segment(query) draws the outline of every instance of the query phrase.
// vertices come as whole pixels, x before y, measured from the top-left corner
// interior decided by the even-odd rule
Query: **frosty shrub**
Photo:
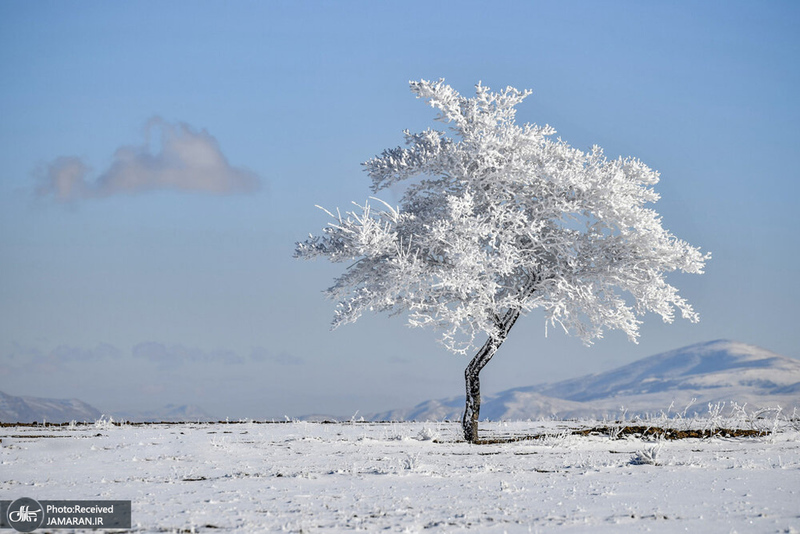
[[[326,293],[338,302],[333,327],[356,321],[364,311],[406,313],[411,326],[429,326],[441,331],[441,340],[450,351],[462,354],[479,349],[465,370],[467,394],[463,425],[466,440],[476,442],[480,404],[479,373],[498,350],[520,315],[540,307],[544,311],[546,324],[556,325],[590,343],[608,328],[622,330],[635,342],[642,314],[653,311],[671,323],[676,308],[686,320],[698,321],[695,311],[664,278],[668,271],[701,273],[708,256],[663,229],[660,216],[646,205],[660,198],[652,188],[660,175],[636,158],[607,159],[599,146],[585,153],[556,138],[553,127],[515,124],[515,107],[531,93],[509,87],[496,94],[478,83],[475,97],[465,98],[441,80],[411,82],[412,92],[438,110],[437,120],[450,126],[448,132],[430,129],[415,134],[405,130],[405,146],[391,149],[364,163],[375,193],[402,182],[405,191],[397,208],[379,200],[375,207],[367,203],[343,215],[338,212],[322,233],[297,244],[296,258],[323,257],[350,265]]]
[[[94,425],[96,429],[105,430],[110,430],[114,428],[114,421],[112,416],[108,415],[107,419],[104,413],[100,418],[101,419],[96,420]]]
[[[656,465],[654,466],[662,465],[659,459],[659,455],[663,446],[660,442],[659,444],[645,448],[635,452],[632,456],[631,461],[631,465]]]

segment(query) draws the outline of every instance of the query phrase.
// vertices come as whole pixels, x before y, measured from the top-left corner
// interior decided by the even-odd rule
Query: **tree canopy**
[[[558,325],[588,343],[602,336],[605,329],[620,329],[635,342],[643,313],[654,312],[670,323],[677,309],[686,320],[699,320],[691,306],[664,277],[670,272],[702,273],[708,256],[663,228],[660,215],[647,206],[660,198],[651,187],[659,181],[659,174],[634,157],[608,159],[597,145],[586,153],[555,137],[553,127],[515,123],[516,106],[532,93],[509,87],[497,93],[478,83],[475,97],[465,98],[442,80],[410,82],[412,92],[438,110],[437,120],[448,125],[448,131],[429,129],[419,133],[404,132],[406,146],[388,149],[364,164],[375,194],[399,182],[405,189],[397,207],[376,199],[342,215],[338,211],[322,233],[297,244],[296,257],[323,257],[350,265],[326,293],[338,302],[333,327],[356,321],[365,310],[407,315],[411,326],[435,326],[448,350],[466,354],[486,337],[495,338],[508,332],[502,320],[510,310],[523,313],[541,307],[549,325]]]

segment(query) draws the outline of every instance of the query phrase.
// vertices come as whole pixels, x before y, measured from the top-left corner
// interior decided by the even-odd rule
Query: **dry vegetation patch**
[[[670,440],[693,439],[726,438],[747,438],[762,437],[772,434],[770,430],[756,429],[722,428],[706,429],[688,429],[682,430],[657,426],[634,425],[614,426],[595,426],[590,428],[569,430],[565,435],[582,436],[605,436],[614,439],[622,439],[630,437],[637,438],[649,438]],[[504,435],[481,438],[474,443],[481,445],[486,445],[541,440],[553,437],[551,433],[527,435]]]

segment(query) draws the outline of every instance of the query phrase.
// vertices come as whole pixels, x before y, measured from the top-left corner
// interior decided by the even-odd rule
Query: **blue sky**
[[[508,85],[535,91],[518,109],[518,122],[550,123],[562,138],[582,150],[598,143],[610,157],[634,155],[661,172],[659,211],[671,232],[713,254],[705,275],[670,278],[701,314],[701,323],[664,325],[657,316],[647,317],[638,346],[613,331],[590,348],[556,331],[545,338],[543,318],[535,313],[521,320],[482,377],[485,392],[599,372],[655,353],[720,337],[755,344],[791,357],[800,357],[796,304],[800,298],[797,200],[799,169],[800,8],[796,2],[140,2],[40,2],[0,1],[0,350],[0,390],[15,395],[78,397],[106,411],[156,409],[169,403],[195,403],[216,417],[270,418],[319,412],[347,415],[390,409],[462,392],[465,358],[448,354],[432,332],[409,329],[401,318],[370,317],[330,333],[334,305],[321,295],[342,266],[292,260],[294,243],[328,222],[314,204],[344,208],[371,195],[360,163],[402,142],[402,129],[418,131],[432,125],[433,111],[409,93],[408,80],[442,78],[468,96],[478,81],[497,90]]]

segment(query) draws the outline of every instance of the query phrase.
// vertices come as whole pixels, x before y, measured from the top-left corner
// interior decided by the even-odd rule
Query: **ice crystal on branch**
[[[376,193],[400,181],[407,185],[397,208],[375,199],[343,215],[337,213],[321,235],[297,244],[296,257],[309,258],[324,256],[332,261],[351,263],[326,294],[339,301],[333,326],[356,321],[364,311],[407,313],[411,326],[433,326],[442,332],[442,341],[452,352],[463,353],[476,346],[476,339],[504,337],[510,325],[503,324],[510,311],[526,312],[541,307],[549,324],[558,325],[589,343],[608,328],[623,330],[632,341],[637,339],[641,315],[652,311],[671,323],[676,309],[688,320],[698,321],[695,311],[664,278],[667,272],[702,273],[707,255],[663,229],[659,214],[646,206],[659,200],[652,187],[660,175],[636,158],[607,159],[599,146],[585,153],[556,138],[553,127],[515,124],[515,107],[531,93],[509,87],[496,94],[478,83],[475,97],[465,98],[441,80],[434,82],[411,82],[411,91],[438,110],[437,120],[449,125],[449,132],[428,129],[420,133],[405,132],[405,146],[389,149],[364,164]]]

